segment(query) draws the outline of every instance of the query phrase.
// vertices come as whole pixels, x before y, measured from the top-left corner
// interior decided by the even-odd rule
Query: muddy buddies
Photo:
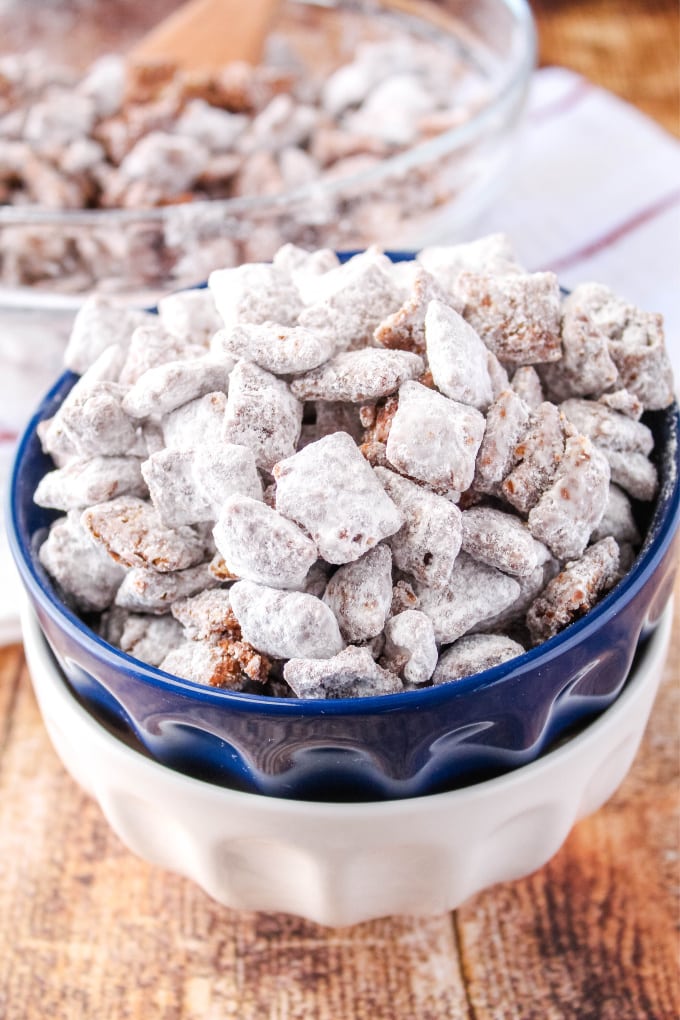
[[[271,262],[214,271],[207,289],[175,294],[160,302],[159,314],[125,312],[94,296],[79,312],[66,356],[67,366],[81,375],[52,419],[41,424],[40,439],[56,465],[37,486],[36,503],[62,511],[40,549],[40,560],[65,600],[110,643],[162,670],[207,685],[268,695],[317,699],[386,694],[449,682],[511,659],[554,635],[587,612],[628,570],[641,542],[636,505],[654,499],[657,487],[652,434],[641,415],[672,403],[673,385],[659,317],[640,310],[600,285],[583,284],[565,298],[553,273],[526,273],[501,235],[468,244],[423,250],[414,261],[393,262],[374,248],[341,263],[331,251],[308,252],[287,244]]]

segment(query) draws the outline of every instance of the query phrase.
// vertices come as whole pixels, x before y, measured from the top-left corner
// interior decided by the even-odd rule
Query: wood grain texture
[[[424,920],[391,918],[333,932],[285,915],[238,913],[217,906],[189,882],[133,859],[112,833],[95,805],[75,786],[55,757],[43,729],[19,648],[0,650],[0,1020],[296,1020],[675,1020],[680,1014],[677,956],[678,948],[679,827],[680,581],[676,587],[675,634],[663,682],[638,759],[620,791],[599,813],[577,825],[560,853],[533,877],[480,894],[453,915]],[[678,12],[676,3],[659,0],[533,0],[540,27],[542,63],[564,63],[626,97],[678,133]]]

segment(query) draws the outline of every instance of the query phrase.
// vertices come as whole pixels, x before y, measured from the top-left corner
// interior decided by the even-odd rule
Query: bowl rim
[[[661,614],[658,626],[643,650],[642,657],[628,677],[622,692],[613,704],[568,739],[530,761],[498,776],[455,789],[411,797],[365,801],[322,801],[270,796],[224,787],[190,776],[138,751],[119,739],[98,722],[74,697],[49,651],[50,647],[34,609],[26,598],[22,607],[22,632],[35,654],[44,659],[49,678],[32,679],[34,686],[51,687],[50,697],[59,701],[76,719],[77,724],[89,730],[92,738],[109,745],[112,752],[145,767],[182,785],[187,792],[241,806],[257,803],[258,810],[273,815],[308,815],[312,813],[317,817],[356,819],[375,816],[376,811],[383,817],[403,813],[416,815],[453,802],[467,802],[494,795],[501,787],[509,793],[518,786],[522,786],[528,775],[545,771],[578,753],[581,748],[600,742],[602,733],[615,727],[620,715],[626,713],[629,703],[637,700],[649,682],[658,684],[661,679],[660,659],[666,657],[673,626],[673,595]]]
[[[548,668],[557,657],[588,638],[595,631],[609,623],[649,579],[667,552],[680,525],[680,411],[677,400],[666,410],[672,422],[667,455],[674,468],[673,477],[666,480],[666,492],[660,491],[648,528],[648,535],[631,569],[593,609],[548,640],[501,664],[452,682],[391,694],[332,699],[309,699],[283,698],[211,687],[174,676],[128,655],[105,641],[60,600],[51,583],[47,583],[37,560],[23,540],[19,525],[22,464],[49,405],[64,387],[79,376],[66,370],[43,398],[21,437],[14,459],[8,491],[7,526],[10,548],[24,586],[41,608],[70,639],[111,670],[122,671],[154,687],[183,694],[216,707],[221,706],[243,711],[253,710],[280,715],[342,715],[381,714],[407,709],[432,708],[445,701],[519,677],[528,668]]]
[[[205,213],[229,215],[285,209],[293,203],[307,203],[319,197],[375,185],[384,178],[402,173],[470,144],[502,110],[513,105],[517,95],[527,88],[537,59],[537,30],[528,0],[494,0],[510,13],[517,38],[516,52],[511,53],[511,64],[498,78],[488,100],[464,123],[406,149],[368,169],[328,182],[314,182],[267,197],[250,196],[190,202],[185,204],[127,209],[121,208],[86,210],[48,209],[38,205],[16,206],[0,206],[0,228],[11,226],[58,226],[103,227],[111,225],[161,222],[173,216],[198,217]],[[381,8],[376,8],[379,17],[399,17],[414,21],[426,20],[406,11],[397,4],[390,8],[389,1]],[[308,0],[315,6],[332,8],[336,5],[323,0]],[[42,287],[27,288],[40,292]]]

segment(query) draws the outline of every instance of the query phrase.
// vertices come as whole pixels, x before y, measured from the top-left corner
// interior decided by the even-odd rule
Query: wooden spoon
[[[189,0],[152,29],[135,47],[129,56],[132,63],[170,62],[186,70],[215,71],[231,61],[244,61],[254,64],[261,62],[266,37],[281,0],[193,0]]]

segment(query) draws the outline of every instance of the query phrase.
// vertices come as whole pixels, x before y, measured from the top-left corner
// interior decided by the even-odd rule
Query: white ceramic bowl
[[[53,745],[72,777],[99,802],[110,825],[130,850],[146,860],[192,878],[213,898],[231,908],[289,912],[326,925],[348,925],[391,914],[425,915],[452,910],[474,894],[494,884],[528,875],[548,861],[562,845],[575,821],[599,808],[621,784],[636,754],[658,686],[670,638],[672,609],[670,605],[652,637],[638,656],[622,694],[593,724],[534,762],[497,779],[447,793],[412,799],[371,803],[337,804],[287,800],[232,791],[184,776],[149,759],[103,728],[76,702],[53,659],[32,610],[25,608],[23,626],[26,654],[40,708]]]

